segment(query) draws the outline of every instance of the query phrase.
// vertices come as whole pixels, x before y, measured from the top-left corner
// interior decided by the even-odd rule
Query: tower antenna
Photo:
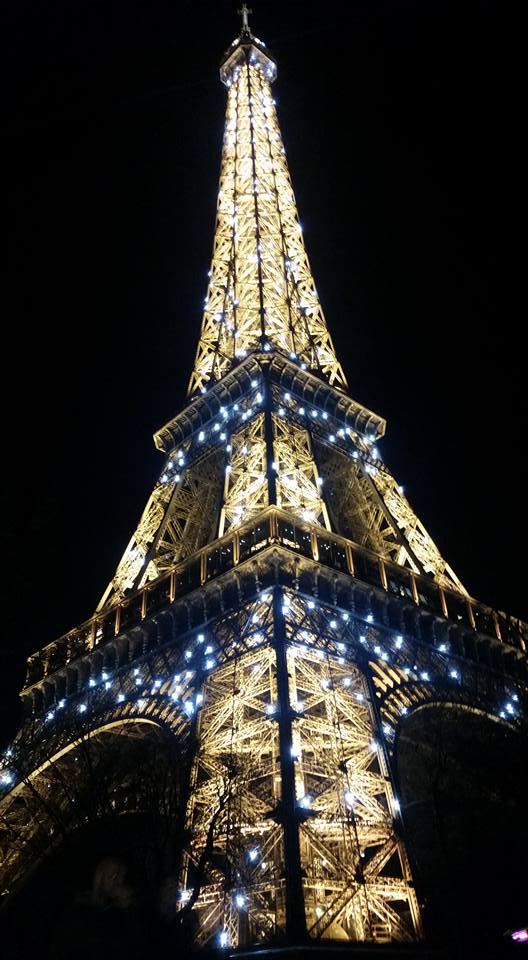
[[[237,10],[238,14],[242,16],[242,33],[251,33],[248,20],[248,15],[253,13],[252,9],[248,8],[246,4],[243,2],[241,9]]]

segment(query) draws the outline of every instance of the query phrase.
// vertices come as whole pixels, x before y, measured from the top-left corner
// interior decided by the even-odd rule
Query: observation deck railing
[[[494,643],[506,645],[525,655],[528,647],[528,626],[522,621],[495,610],[459,592],[447,589],[426,576],[414,573],[411,569],[395,564],[343,537],[289,516],[276,507],[268,507],[257,518],[230,531],[220,539],[204,547],[190,558],[179,563],[170,571],[151,581],[120,603],[99,612],[83,624],[40,650],[28,659],[28,672],[23,694],[56,671],[137,625],[163,608],[254,557],[271,545],[280,545],[297,555],[349,576],[394,598],[406,601],[437,618],[442,618],[491,639]]]

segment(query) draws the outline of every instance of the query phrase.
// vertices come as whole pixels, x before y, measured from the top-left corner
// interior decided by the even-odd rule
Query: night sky
[[[150,437],[182,405],[196,347],[212,247],[225,103],[217,69],[221,54],[239,31],[238,3],[86,2],[19,2],[3,10],[4,189],[3,374],[2,550],[4,569],[0,655],[0,744],[15,731],[26,656],[91,615],[114,570],[163,463]],[[362,0],[315,4],[253,1],[252,29],[277,55],[279,73],[274,92],[312,271],[352,396],[389,420],[382,454],[444,555],[474,596],[518,616],[528,616],[523,586],[525,507],[522,302],[516,231],[521,183],[521,28],[501,3]]]

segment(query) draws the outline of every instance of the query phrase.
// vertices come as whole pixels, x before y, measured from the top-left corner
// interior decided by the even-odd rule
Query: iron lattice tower
[[[35,789],[52,787],[55,758],[75,758],[77,717],[90,731],[133,730],[141,736],[147,725],[161,725],[192,744],[184,818],[190,838],[180,864],[178,910],[192,897],[197,866],[212,837],[213,849],[192,908],[199,919],[197,941],[205,944],[218,937],[222,945],[257,944],[284,934],[294,943],[309,937],[359,941],[408,941],[421,937],[420,914],[409,865],[393,767],[396,739],[405,715],[430,703],[457,703],[515,725],[526,690],[526,626],[473,600],[441,555],[381,457],[377,445],[386,430],[384,420],[351,398],[329,334],[308,261],[271,90],[277,65],[263,43],[251,33],[244,6],[242,31],[222,59],[221,78],[227,88],[227,107],[212,264],[195,364],[184,409],[154,435],[165,464],[137,527],[93,618],[30,657],[23,697],[28,719],[4,759],[0,808],[0,871],[3,893],[15,892],[35,860],[34,839],[46,831],[46,815],[35,816]]]

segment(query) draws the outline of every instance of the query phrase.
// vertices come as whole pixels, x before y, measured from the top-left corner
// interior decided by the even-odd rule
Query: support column
[[[270,505],[277,505],[276,482],[276,472],[273,466],[275,459],[273,429],[271,388],[267,366],[264,370],[264,382],[265,386],[264,395],[264,428],[266,448],[266,467],[268,483],[268,501]]]
[[[289,690],[284,617],[282,610],[283,596],[281,587],[275,587],[273,597],[274,638],[273,642],[276,654],[281,787],[280,819],[283,827],[285,876],[286,933],[289,941],[296,944],[305,940],[307,936],[302,877],[299,834],[299,824],[295,791],[295,766],[291,751],[292,745],[292,716],[289,700]]]

